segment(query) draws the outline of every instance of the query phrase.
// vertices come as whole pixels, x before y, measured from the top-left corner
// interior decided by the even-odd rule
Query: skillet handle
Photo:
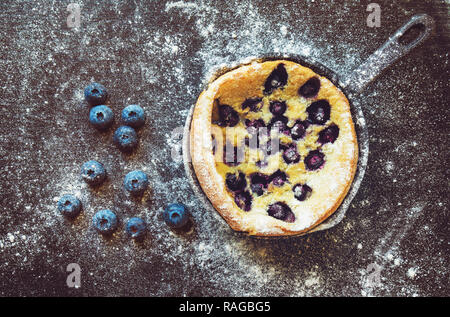
[[[414,16],[395,33],[377,50],[364,62],[354,70],[341,81],[343,87],[346,87],[350,92],[359,93],[385,69],[391,65],[401,57],[409,52],[409,51],[423,43],[431,34],[434,28],[434,22],[433,18],[425,14],[419,14]]]

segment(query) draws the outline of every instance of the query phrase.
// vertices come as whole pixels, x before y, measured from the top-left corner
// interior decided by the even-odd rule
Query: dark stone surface
[[[66,27],[68,1],[1,1],[0,98],[0,187],[0,295],[43,296],[128,296],[213,296],[258,295],[283,296],[321,295],[442,296],[449,294],[448,124],[449,36],[448,6],[442,1],[377,1],[382,9],[381,28],[368,28],[366,22],[368,1],[269,1],[199,1],[196,5],[178,1],[135,1],[98,4],[94,1],[81,1],[81,26],[77,29]],[[212,67],[251,56],[258,56],[273,52],[306,54],[341,74],[347,73],[366,58],[413,14],[426,12],[437,20],[434,37],[392,66],[358,97],[363,106],[370,135],[370,150],[368,168],[361,187],[342,223],[330,230],[292,239],[263,240],[246,237],[232,231],[218,215],[203,209],[190,188],[182,163],[171,158],[172,147],[180,143],[174,129],[183,125],[189,108],[195,101]],[[147,112],[147,124],[139,131],[140,143],[137,151],[130,155],[120,153],[112,142],[112,131],[100,133],[88,123],[89,109],[83,101],[83,88],[92,81],[103,83],[110,93],[109,103],[115,114],[117,128],[121,110],[128,104],[139,103]],[[186,204],[192,215],[192,228],[187,232],[171,231],[163,222],[161,214],[166,204],[177,201]],[[91,226],[91,217],[100,208],[113,208],[121,220],[119,231],[109,239],[101,238]],[[134,168],[148,172],[151,190],[140,199],[128,197],[122,188],[123,176]],[[94,158],[105,164],[109,175],[106,183],[93,191],[78,176],[82,163]],[[84,209],[81,216],[71,223],[57,213],[56,202],[64,193],[73,193],[83,201]],[[144,243],[138,245],[126,237],[124,228],[127,218],[138,215],[149,222],[150,231]],[[82,271],[80,289],[66,287],[66,268],[69,263],[78,263]],[[379,285],[370,284],[373,263],[381,268]]]

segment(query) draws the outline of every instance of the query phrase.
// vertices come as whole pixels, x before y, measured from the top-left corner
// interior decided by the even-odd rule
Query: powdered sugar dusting
[[[82,1],[81,27],[76,31],[65,26],[67,2],[38,0],[31,2],[10,1],[4,8],[2,33],[4,53],[1,60],[1,155],[2,215],[0,219],[0,295],[137,296],[229,296],[434,295],[448,294],[448,258],[445,252],[448,209],[445,188],[445,143],[441,137],[446,115],[430,116],[447,103],[448,75],[445,71],[450,56],[438,38],[400,62],[364,93],[351,101],[364,109],[367,120],[355,123],[371,131],[371,155],[366,177],[343,223],[330,230],[288,240],[253,239],[231,231],[218,214],[201,207],[191,188],[180,161],[172,160],[171,149],[180,139],[170,131],[182,126],[190,108],[215,69],[275,53],[282,55],[299,54],[318,61],[340,74],[348,74],[378,47],[405,20],[420,9],[434,11],[435,5],[417,5],[423,1],[402,2],[382,1],[383,23],[381,28],[367,28],[365,6],[358,1],[336,2],[314,1],[293,2],[279,1],[148,1],[97,3]],[[136,153],[124,156],[112,145],[112,131],[97,133],[88,123],[82,89],[91,81],[102,82],[111,94],[109,104],[116,115],[115,129],[119,123],[119,113],[127,103],[140,103],[147,113],[147,124],[139,131],[140,143]],[[183,202],[191,212],[193,225],[186,233],[169,230],[160,216],[168,202]],[[100,236],[91,227],[92,214],[100,208],[113,208],[121,219],[120,228],[109,240]],[[94,190],[86,186],[79,177],[80,165],[91,158],[105,163],[109,179],[102,187]],[[133,169],[142,169],[149,174],[150,189],[142,199],[131,199],[122,189],[123,175]],[[56,202],[64,193],[71,193],[82,199],[83,211],[74,222],[61,218],[56,209]],[[149,235],[143,244],[134,243],[124,234],[124,224],[130,216],[142,216],[149,224]],[[82,268],[82,286],[78,289],[67,288],[67,264],[75,262]],[[381,287],[369,284],[367,267],[372,261],[381,265]]]

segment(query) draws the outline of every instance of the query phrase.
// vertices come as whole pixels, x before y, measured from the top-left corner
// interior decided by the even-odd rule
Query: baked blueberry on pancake
[[[330,216],[339,206],[347,194],[355,174],[358,157],[357,139],[347,98],[332,82],[300,64],[285,60],[256,62],[236,68],[215,79],[199,97],[194,109],[190,133],[190,147],[192,162],[197,178],[204,192],[215,208],[233,229],[260,236],[280,236],[300,234],[313,228]]]

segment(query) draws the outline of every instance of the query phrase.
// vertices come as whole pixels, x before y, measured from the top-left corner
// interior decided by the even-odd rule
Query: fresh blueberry
[[[269,109],[272,114],[276,116],[280,116],[283,115],[287,108],[286,103],[283,101],[271,101],[270,104]]]
[[[138,128],[144,125],[146,117],[144,111],[142,107],[138,105],[130,105],[126,107],[125,107],[122,112],[122,122],[123,124],[134,128]]]
[[[294,214],[288,205],[282,202],[278,202],[271,204],[268,209],[268,215],[280,220],[291,223],[296,221],[295,220],[295,216]]]
[[[304,162],[307,169],[312,171],[321,168],[324,164],[325,162],[324,157],[325,155],[319,150],[314,150],[309,152],[309,154],[305,157]]]
[[[275,171],[270,177],[270,181],[273,185],[278,187],[283,186],[286,181],[287,181],[287,177],[286,173],[285,173],[280,170]]]
[[[91,161],[86,162],[82,165],[81,174],[82,177],[84,181],[90,185],[95,186],[100,185],[106,178],[106,171],[102,163],[99,162],[94,160],[89,160]]]
[[[104,105],[99,105],[92,108],[91,108],[89,116],[89,120],[90,122],[96,129],[101,130],[105,130],[109,128],[112,124],[114,120],[114,116],[112,111],[108,106]]]
[[[100,233],[104,235],[108,235],[114,232],[116,229],[118,225],[118,221],[117,217],[115,213],[108,209],[104,209],[97,212],[93,217],[93,225],[96,230]]]
[[[146,174],[145,173],[141,171],[136,170],[130,172],[125,176],[124,181],[124,188],[133,195],[141,195],[147,188],[149,184],[148,178]]]
[[[339,132],[339,128],[337,125],[333,124],[328,127],[321,131],[320,130],[318,141],[319,139],[319,143],[323,144],[328,143],[334,143],[337,138],[338,138]]]
[[[86,87],[84,91],[85,100],[87,101],[89,105],[94,106],[104,104],[107,98],[107,92],[106,88],[102,85],[98,83],[92,83]]]
[[[221,126],[226,127],[232,127],[236,126],[239,122],[240,118],[239,115],[236,110],[234,110],[231,106],[227,105],[220,105],[219,108],[219,120],[218,124]]]
[[[283,158],[286,163],[290,164],[299,162],[301,157],[297,150],[297,145],[294,143],[292,143],[288,145],[287,146],[283,152]]]
[[[327,100],[322,99],[314,102],[305,110],[308,112],[308,121],[314,124],[322,125],[326,123],[330,118],[330,113],[331,109],[329,104]]]
[[[284,66],[284,64],[280,63],[277,67],[277,68],[273,70],[266,80],[264,86],[264,94],[270,94],[276,89],[284,87],[287,84],[288,76],[287,72]]]
[[[291,128],[290,133],[291,131],[291,136],[293,140],[298,140],[304,137],[306,133],[306,130],[308,126],[307,122],[304,122],[299,120],[294,123],[294,124]]]
[[[115,132],[113,138],[113,140],[116,145],[121,151],[125,152],[129,152],[133,150],[137,145],[138,143],[138,139],[136,131],[131,127],[127,126],[120,126]]]
[[[251,210],[252,198],[251,194],[247,191],[243,191],[245,192],[240,192],[235,195],[235,202],[238,206],[241,209],[245,211],[249,211]]]
[[[133,217],[128,220],[126,227],[126,231],[128,235],[132,238],[136,240],[142,240],[144,237],[146,233],[146,223],[142,219],[137,217]]]
[[[302,96],[306,98],[310,98],[316,96],[318,93],[320,89],[320,79],[316,77],[312,77],[304,84],[299,88],[298,93]]]
[[[304,201],[305,200],[311,195],[312,189],[308,185],[304,184],[297,184],[293,187],[294,197],[300,201]]]
[[[236,192],[244,190],[247,185],[247,180],[246,182],[245,174],[239,171],[238,175],[232,173],[228,173],[226,176],[226,184],[228,188],[232,191]]]
[[[168,205],[166,209],[164,210],[163,215],[164,220],[167,225],[172,228],[180,228],[185,226],[188,222],[189,218],[188,213],[184,205],[178,203],[174,203],[169,205]]]
[[[261,110],[263,106],[263,103],[262,98],[248,98],[250,99],[246,99],[242,104],[242,108],[244,111],[247,107],[248,108],[253,112],[257,112]]]
[[[72,195],[63,195],[59,201],[58,202],[58,209],[61,214],[69,218],[74,218],[79,215],[80,211],[81,211],[82,207],[81,201],[79,199]]]

